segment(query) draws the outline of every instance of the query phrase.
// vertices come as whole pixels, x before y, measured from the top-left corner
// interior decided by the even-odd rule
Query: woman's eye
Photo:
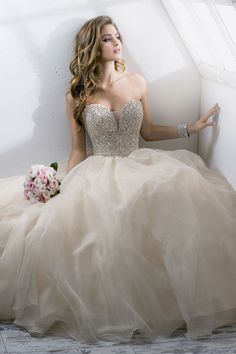
[[[103,39],[104,42],[108,42],[111,41],[111,38],[107,38]],[[120,36],[117,36],[116,39],[120,40]]]

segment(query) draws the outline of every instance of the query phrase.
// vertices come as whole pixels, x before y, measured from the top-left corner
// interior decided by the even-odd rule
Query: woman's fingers
[[[214,105],[208,112],[205,117],[205,121],[206,120],[214,114],[219,112],[220,111],[220,107],[218,105],[218,103]]]
[[[219,108],[218,104],[215,105],[211,108],[213,109],[210,109],[209,113],[213,114],[219,110]]]
[[[216,103],[207,113],[196,122],[196,125],[197,131],[201,130],[207,127],[214,126],[216,125],[216,122],[212,121],[213,122],[208,122],[208,119],[214,114],[219,113],[220,109],[220,106],[219,108],[218,103]]]

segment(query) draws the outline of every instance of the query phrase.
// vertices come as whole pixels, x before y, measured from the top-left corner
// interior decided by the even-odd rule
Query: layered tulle
[[[208,169],[203,160],[198,155],[186,150],[167,151],[143,148],[133,151],[128,157],[91,155],[72,169],[63,179],[60,193],[45,204],[32,202],[24,199],[22,186],[24,175],[0,179],[0,250],[0,319],[9,319],[33,333],[44,334],[52,325],[59,324],[69,336],[77,340],[91,342],[98,340],[129,341],[136,328],[140,330],[142,337],[151,338],[161,335],[169,335],[177,328],[186,323],[187,327],[186,336],[193,338],[211,333],[214,328],[236,320],[236,193],[224,177],[216,171]]]

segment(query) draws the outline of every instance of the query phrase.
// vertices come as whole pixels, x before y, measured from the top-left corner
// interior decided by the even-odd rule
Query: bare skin
[[[136,99],[141,101],[144,113],[140,133],[143,139],[147,141],[153,141],[180,138],[176,126],[170,126],[156,125],[152,123],[151,113],[148,100],[147,83],[143,76],[137,73],[123,72],[116,71],[114,67],[114,61],[122,56],[122,45],[119,38],[119,34],[117,30],[114,26],[109,24],[104,26],[102,30],[101,51],[101,62],[99,68],[100,85],[95,95],[88,100],[86,104],[97,103],[101,104],[108,109],[114,111],[120,110],[128,101]],[[72,149],[67,168],[67,173],[77,164],[86,158],[86,144],[84,127],[78,134],[76,124],[73,117],[74,99],[70,94],[67,94],[66,100],[67,114],[71,125]],[[207,127],[213,126],[214,122],[208,122],[208,119],[214,114],[220,112],[220,107],[216,103],[208,112],[193,123],[186,126],[190,134],[194,134]]]

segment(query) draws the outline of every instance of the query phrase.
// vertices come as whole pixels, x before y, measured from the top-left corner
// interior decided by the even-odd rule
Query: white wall
[[[236,90],[218,83],[209,80],[203,79],[201,81],[201,112],[204,113],[217,102],[221,108],[217,121],[217,126],[210,130],[206,129],[199,134],[199,155],[206,161],[208,166],[221,172],[228,180],[236,191],[236,137],[235,139],[236,131]]]
[[[70,77],[69,64],[72,58],[74,36],[81,26],[88,18],[106,13],[114,18],[124,38],[124,56],[129,70],[142,73],[148,81],[150,102],[154,123],[159,124],[175,125],[181,122],[194,122],[199,116],[200,88],[200,77],[192,60],[159,0],[102,1],[96,0],[52,0],[45,2],[26,0],[0,0],[1,11],[0,18],[0,45],[1,49],[0,64],[1,75],[0,102],[1,127],[0,134],[0,177],[16,174],[25,174],[30,164],[66,160],[69,156],[71,144],[70,129],[65,110],[65,94]],[[194,135],[189,139],[178,139],[156,142],[145,142],[140,138],[141,146],[169,149],[185,148],[197,152],[198,136]]]

